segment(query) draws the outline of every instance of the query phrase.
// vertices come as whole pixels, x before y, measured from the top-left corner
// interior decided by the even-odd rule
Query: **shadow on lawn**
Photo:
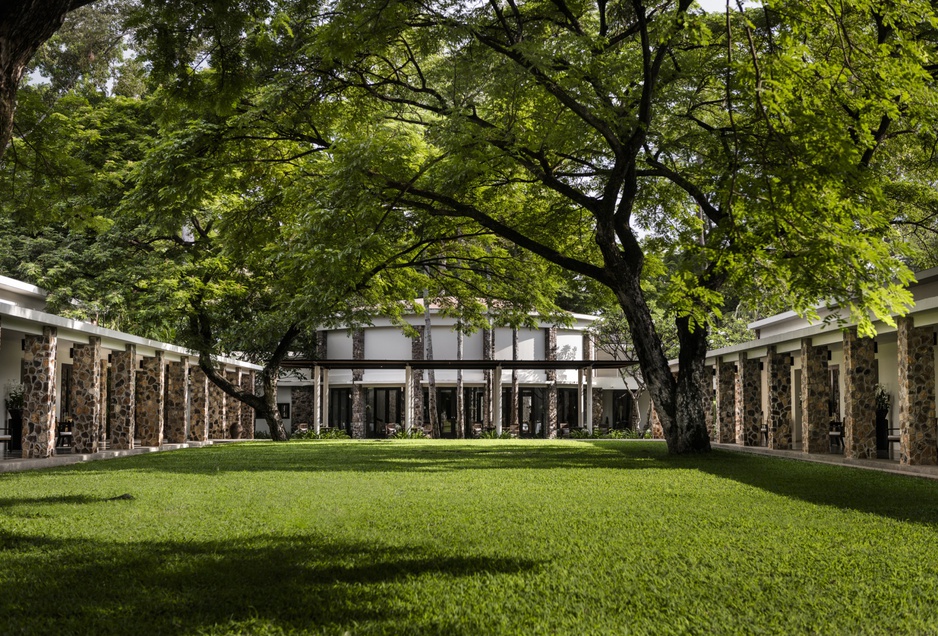
[[[814,504],[874,514],[898,520],[938,526],[938,482],[925,479],[882,473],[843,466],[804,462],[783,458],[770,457],[718,450],[702,456],[662,456],[659,464],[676,469],[698,470],[720,478],[729,479],[778,495]],[[618,451],[628,455],[627,448]]]
[[[415,623],[423,614],[422,601],[398,599],[412,581],[424,576],[442,577],[439,585],[460,577],[523,572],[536,567],[536,562],[510,558],[456,557],[416,548],[386,548],[362,545],[318,542],[313,537],[269,537],[221,542],[106,543],[84,540],[41,539],[13,532],[0,532],[0,609],[6,633],[197,633],[218,625],[235,632],[275,630],[343,631],[367,624],[381,632],[472,634],[484,629],[484,618],[473,616],[469,607],[463,624],[433,624],[421,629]]]
[[[389,442],[343,443],[317,442],[276,444],[268,443],[237,447],[233,445],[198,449],[193,451],[151,454],[143,456],[77,465],[71,469],[98,472],[120,470],[132,461],[134,469],[187,474],[213,474],[231,472],[417,472],[436,473],[460,470],[522,469],[569,469],[600,468],[617,470],[659,468],[668,467],[661,460],[667,457],[664,445],[658,442],[617,442],[633,447],[625,456],[606,447],[602,450],[590,448],[576,442],[540,443],[469,442],[446,444]]]

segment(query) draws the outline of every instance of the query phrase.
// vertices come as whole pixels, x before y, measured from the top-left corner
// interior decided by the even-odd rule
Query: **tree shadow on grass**
[[[425,608],[398,600],[412,583],[423,576],[442,577],[441,583],[462,577],[521,573],[536,568],[538,563],[521,559],[443,555],[421,548],[392,548],[318,541],[315,537],[259,537],[251,540],[118,543],[40,538],[13,532],[0,532],[0,607],[5,633],[48,634],[64,633],[125,634],[193,633],[210,631],[214,625],[233,632],[269,631],[338,632],[364,627],[380,633],[433,633],[474,634],[484,630],[484,618],[467,613],[464,624],[441,624],[425,617]]]
[[[667,467],[665,446],[657,442],[620,442],[593,447],[577,442],[544,443],[470,442],[448,444],[422,443],[328,443],[318,442],[277,444],[233,445],[154,454],[76,465],[68,469],[102,472],[122,469],[130,464],[137,470],[190,474],[213,474],[231,472],[414,472],[436,473],[460,470],[531,469],[642,469]],[[616,444],[631,447],[631,451],[624,455],[609,449]]]
[[[847,466],[798,461],[791,459],[719,450],[715,450],[708,454],[679,456],[665,455],[659,459],[659,465],[676,469],[697,470],[720,478],[733,480],[777,495],[819,505],[873,514],[906,522],[912,522],[938,527],[938,482],[920,478],[859,469]],[[627,448],[618,451],[628,455]]]

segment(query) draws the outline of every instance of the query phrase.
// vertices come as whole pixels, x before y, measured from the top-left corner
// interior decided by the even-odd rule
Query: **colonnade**
[[[830,452],[830,401],[829,346],[815,344],[811,338],[802,338],[799,350],[780,353],[774,345],[766,347],[764,356],[750,358],[744,351],[735,362],[717,357],[713,366],[714,386],[704,393],[708,412],[712,413],[711,438],[714,442],[752,446],[764,444],[773,449],[792,449],[796,406],[800,412],[801,450],[806,453]],[[899,463],[906,465],[938,465],[938,422],[936,416],[935,365],[935,326],[916,327],[912,317],[897,318],[897,336]],[[843,330],[843,377],[844,381],[843,442],[845,458],[872,459],[877,457],[876,434],[876,392],[879,381],[875,338],[860,337],[855,327]],[[796,354],[800,360],[800,394],[793,403],[793,379]]]
[[[97,453],[108,442],[111,449],[132,449],[137,439],[141,446],[156,446],[214,439],[254,438],[254,410],[219,389],[198,366],[190,363],[187,357],[167,362],[163,351],[156,351],[154,356],[138,356],[135,345],[127,344],[125,350],[103,355],[100,338],[91,336],[87,344],[75,344],[71,346],[72,372],[69,400],[72,423],[72,444],[75,453]],[[24,335],[23,372],[24,393],[22,446],[24,458],[42,458],[54,455],[57,430],[57,362],[58,339],[56,327],[45,326],[40,334]],[[227,368],[225,373],[228,380],[245,391],[254,391],[254,371],[242,368]]]

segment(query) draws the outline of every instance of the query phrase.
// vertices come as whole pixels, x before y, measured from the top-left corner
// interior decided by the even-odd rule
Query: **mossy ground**
[[[148,455],[0,477],[0,633],[57,634],[285,634],[397,634],[938,633],[938,483],[853,469],[721,452],[699,457],[669,457],[661,443],[622,441],[328,441],[239,444]]]

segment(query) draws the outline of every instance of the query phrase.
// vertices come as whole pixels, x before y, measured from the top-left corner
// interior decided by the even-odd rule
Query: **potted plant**
[[[8,447],[10,451],[18,451],[22,449],[22,414],[24,406],[25,396],[25,387],[22,383],[8,382],[5,388],[6,395],[4,401],[9,420],[7,432],[11,437]]]
[[[875,394],[876,424],[876,434],[877,456],[880,458],[888,458],[889,454],[889,444],[888,440],[889,432],[889,423],[888,418],[891,406],[892,397],[884,385],[878,385]]]

